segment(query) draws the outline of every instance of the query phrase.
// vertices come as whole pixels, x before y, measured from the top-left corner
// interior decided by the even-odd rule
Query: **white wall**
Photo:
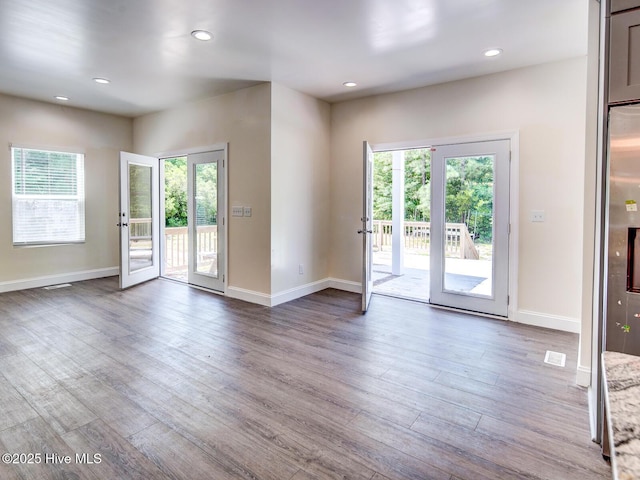
[[[356,234],[361,214],[362,140],[375,144],[483,134],[494,132],[520,131],[518,202],[519,206],[518,285],[517,308],[514,320],[579,331],[581,325],[583,285],[583,219],[584,201],[586,64],[585,57],[397,93],[371,97],[332,105],[331,126],[332,151],[331,192],[332,253],[330,269],[332,277],[359,283],[361,275],[361,238]],[[545,210],[545,223],[530,223],[530,210]]]
[[[271,294],[270,250],[271,180],[270,156],[271,84],[262,84],[223,95],[186,104],[179,107],[135,118],[133,126],[135,153],[151,155],[190,149],[225,142],[229,144],[227,169],[229,214],[228,218],[228,293],[232,296]],[[232,217],[229,210],[232,205],[252,206],[252,217]]]
[[[0,94],[0,144],[4,146],[0,151],[0,226],[0,286],[0,291],[39,286],[71,280],[117,274],[119,245],[117,228],[119,151],[132,149],[132,119],[8,96]],[[11,178],[10,143],[32,147],[67,149],[82,149],[85,153],[86,243],[62,246],[28,247],[12,247]]]
[[[271,245],[272,252],[271,265],[271,287],[273,296],[327,279],[328,274],[329,236],[329,206],[330,104],[277,84],[272,84],[271,141]],[[299,265],[303,265],[303,274],[299,273]]]

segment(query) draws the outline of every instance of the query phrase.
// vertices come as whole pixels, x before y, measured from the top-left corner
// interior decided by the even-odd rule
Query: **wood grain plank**
[[[560,457],[546,457],[528,449],[504,440],[496,436],[486,435],[480,432],[446,424],[432,418],[420,417],[411,428],[419,439],[437,439],[455,449],[464,449],[465,454],[476,459],[475,463],[479,464],[481,459],[497,473],[496,478],[528,478],[535,472],[535,478],[553,480],[561,478],[565,480],[576,480],[599,477],[594,472],[565,461]],[[454,475],[464,478],[469,477],[458,472],[450,471]]]
[[[205,480],[214,478],[222,480],[227,479],[232,480],[236,478],[234,474],[225,469],[223,465],[218,464],[214,456],[208,454],[173,430],[161,423],[157,423],[132,436],[129,440],[133,445],[156,465],[170,479],[182,479]]]
[[[236,398],[263,405],[273,417],[301,435],[305,436],[315,444],[332,451],[338,450],[342,456],[354,462],[362,464],[375,471],[390,472],[403,478],[424,479],[438,478],[447,480],[450,476],[437,468],[393,448],[383,448],[381,443],[351,428],[351,423],[338,423],[294,402],[289,396],[277,390],[269,390],[251,383],[239,387],[226,387]]]
[[[443,437],[423,435],[416,430],[406,428],[384,421],[363,413],[349,425],[370,437],[391,447],[396,448],[408,455],[428,462],[435,468],[447,473],[447,479],[452,475],[473,479],[501,479],[524,478],[517,471],[486,460],[468,448],[462,449],[445,441],[448,437]],[[472,432],[470,430],[450,425],[444,422],[434,421],[439,429],[449,429],[456,432]]]
[[[292,476],[298,470],[283,458],[278,458],[271,447],[259,438],[247,436],[237,428],[238,420],[217,417],[210,409],[205,413],[166,390],[145,379],[125,370],[101,372],[100,378],[125,394],[156,417],[162,419],[163,423],[186,438],[204,451],[215,457],[229,472],[233,472],[239,478],[262,478],[275,480]]]
[[[38,413],[16,389],[10,383],[0,372],[0,404],[2,407],[2,415],[0,415],[0,431],[39,417]]]
[[[362,480],[528,478],[607,479],[608,467],[590,441],[586,392],[575,386],[578,336],[436,309],[423,304],[378,296],[367,315],[360,314],[360,296],[330,289],[271,308],[225,298],[169,281],[152,281],[120,292],[116,277],[74,283],[71,288],[0,293],[0,448],[11,449],[50,445],[54,448],[106,454],[104,463],[66,471],[56,468],[30,471],[11,467],[0,471],[2,478],[167,478],[179,479],[222,478],[296,480],[344,478]],[[553,368],[541,363],[546,349],[567,353],[567,369]],[[82,425],[73,424],[76,401],[93,415]]]
[[[5,377],[39,414],[59,434],[69,431],[96,419],[96,415],[87,408],[67,390],[27,357],[22,354],[4,357],[0,357],[0,369]]]
[[[95,472],[99,472],[100,478],[140,480],[156,479],[161,480],[169,478],[150,460],[146,457],[129,442],[111,429],[100,419],[63,435],[63,439],[75,452],[86,453],[92,458],[96,455],[100,456],[100,463],[94,465]]]
[[[585,479],[591,476],[606,475],[610,474],[610,467],[605,462],[593,463],[589,461],[601,453],[600,447],[594,443],[582,442],[568,443],[525,428],[495,419],[489,416],[484,416],[478,424],[476,431],[489,437],[499,439],[505,443],[522,446],[528,450],[552,459],[559,459],[569,465],[574,465],[577,469],[581,465],[585,465]]]
[[[6,452],[21,454],[34,454],[33,461],[29,463],[10,464],[11,476],[17,475],[24,480],[77,479],[98,480],[104,478],[97,466],[77,462],[75,455],[77,451],[65,443],[61,437],[41,418],[36,418],[16,426],[0,431],[0,440],[4,446]],[[59,460],[65,456],[69,456],[69,463],[64,463]],[[40,454],[40,460],[35,460],[35,454]]]
[[[86,405],[101,419],[105,422],[116,432],[125,438],[157,422],[156,418],[140,406],[111,387],[92,376],[86,376],[78,379],[69,379],[65,381],[65,387],[77,397],[82,398]]]

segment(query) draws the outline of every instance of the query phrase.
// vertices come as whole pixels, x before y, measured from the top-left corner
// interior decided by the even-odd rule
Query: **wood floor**
[[[609,478],[609,469],[589,435],[586,392],[574,385],[578,336],[433,309],[423,304],[376,296],[367,315],[358,314],[359,296],[330,289],[271,309],[225,298],[165,280],[157,280],[120,292],[115,278],[75,283],[71,288],[14,292],[0,294],[0,452],[16,454],[8,459],[33,463],[0,464],[1,479],[262,479],[285,480],[334,479],[526,479],[581,480]],[[542,363],[546,349],[568,354],[566,369]]]

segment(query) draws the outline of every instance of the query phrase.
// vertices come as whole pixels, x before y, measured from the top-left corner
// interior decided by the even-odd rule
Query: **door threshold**
[[[488,318],[494,319],[498,320],[509,321],[509,317],[487,313],[469,310],[448,306],[441,305],[430,303],[427,304],[434,308],[460,313],[473,315]]]
[[[171,278],[170,277],[160,276],[159,279],[186,286],[204,291],[222,296],[226,296],[224,292],[204,287],[188,283],[188,282]]]
[[[378,296],[382,296],[386,297],[393,298],[421,303],[429,305],[429,300],[427,299],[417,297],[405,296],[389,293],[372,291],[373,294]]]
[[[420,303],[438,309],[459,313],[467,314],[499,320],[508,321],[508,317],[492,314],[448,306],[440,305],[432,303],[427,299],[415,297],[396,295],[383,292],[375,292],[374,290],[373,294],[377,296],[382,296],[392,298]]]

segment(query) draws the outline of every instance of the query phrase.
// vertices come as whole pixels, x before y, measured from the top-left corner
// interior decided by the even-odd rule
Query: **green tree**
[[[165,227],[183,227],[187,226],[187,157],[179,157],[165,160],[164,164],[165,186]]]
[[[165,159],[164,165],[165,187],[165,227],[184,227],[188,225],[187,208],[187,157]],[[196,173],[194,189],[195,193],[196,225],[211,225],[217,223],[217,164],[209,163],[195,164]]]
[[[463,157],[461,158],[447,159],[446,170],[445,221],[452,223],[465,223],[470,232],[478,237],[482,243],[490,243],[492,239],[493,182],[493,157]]]
[[[431,161],[429,149],[413,149],[405,151],[404,159],[405,181],[405,220],[416,221],[430,221],[430,165]]]
[[[217,223],[217,164],[212,163],[196,164],[196,178],[195,187],[196,225],[212,225]]]
[[[490,243],[492,239],[493,183],[493,157],[463,157],[447,159],[446,168],[445,214],[445,221],[451,223],[465,223],[470,232],[483,243]],[[405,221],[430,221],[431,149],[412,149],[404,152],[405,164]],[[392,152],[377,152],[374,157],[374,220],[392,220]]]
[[[392,220],[392,156],[391,152],[378,152],[374,154],[373,179],[373,218],[377,220]]]
[[[430,221],[430,149],[415,149],[405,151],[405,220],[416,221]],[[373,207],[374,219],[379,220],[392,220],[392,152],[377,152],[374,156],[374,203]]]

